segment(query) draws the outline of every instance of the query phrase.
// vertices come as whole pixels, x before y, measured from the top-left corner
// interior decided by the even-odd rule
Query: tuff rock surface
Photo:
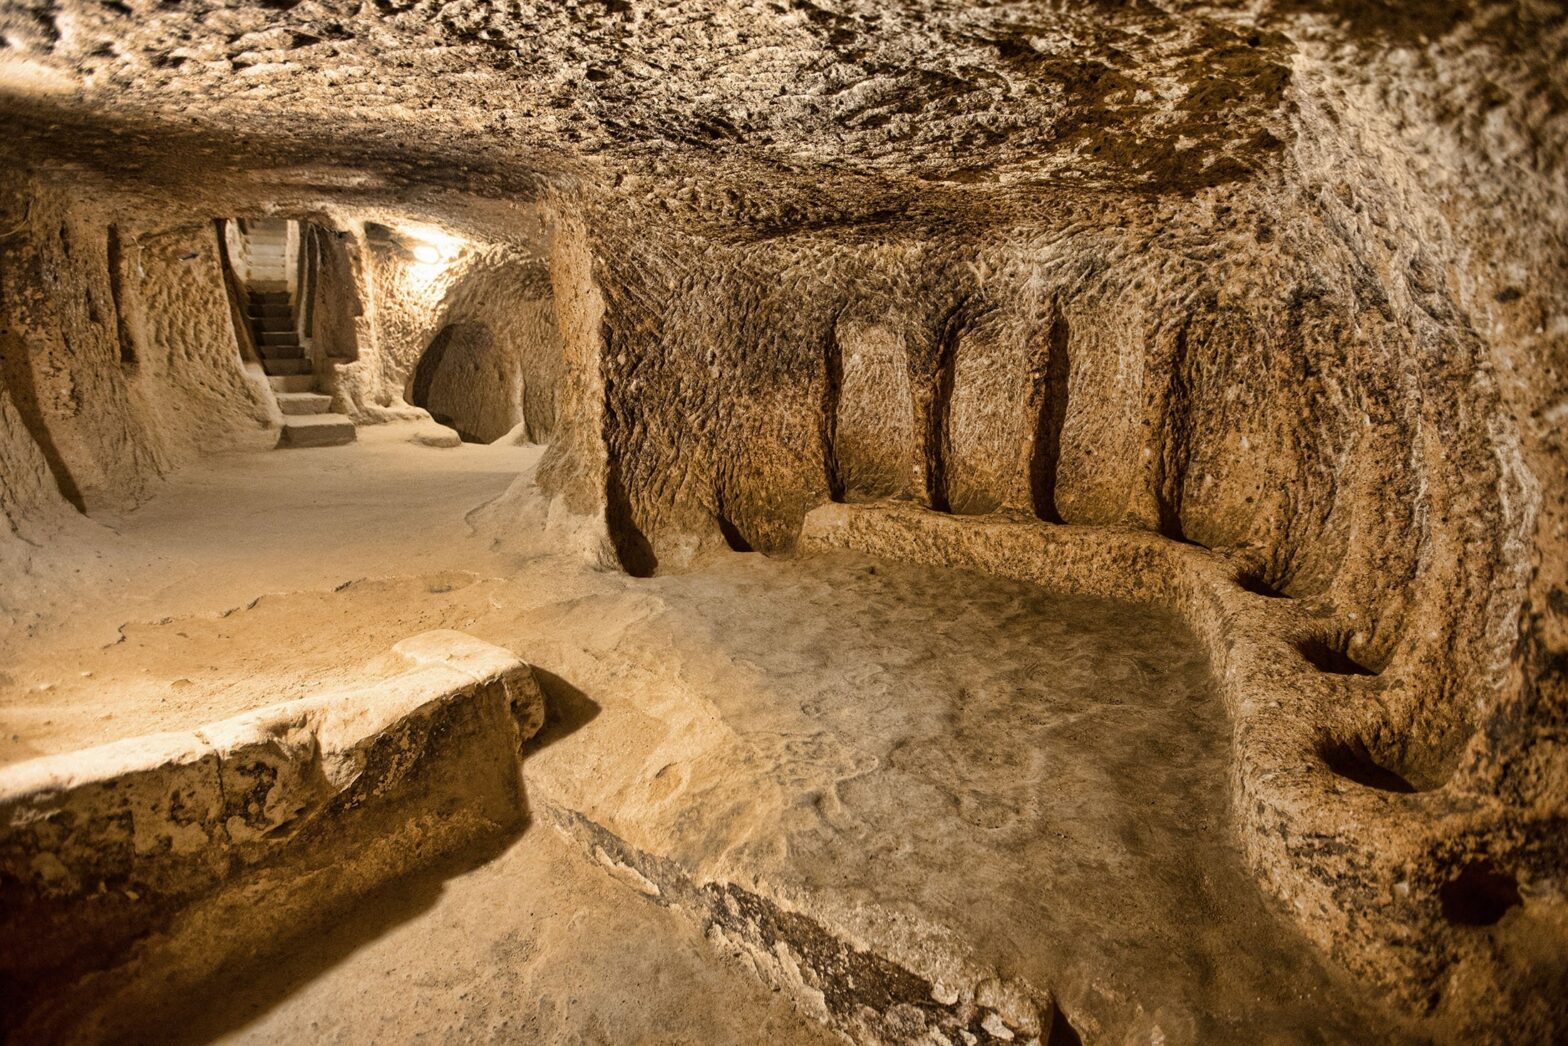
[[[716,548],[789,553],[819,505],[893,499],[972,527],[941,540],[861,535],[881,552],[995,568],[987,526],[1069,526],[1075,559],[1103,590],[1145,591],[1139,572],[1167,568],[1184,594],[1168,600],[1212,648],[1262,632],[1292,647],[1301,678],[1232,692],[1232,801],[1283,803],[1241,821],[1254,878],[1339,968],[1430,1034],[1546,1040],[1563,1035],[1568,884],[1568,176],[1568,17],[1556,2],[1398,4],[1271,0],[1255,3],[643,2],[7,2],[0,10],[0,146],[6,168],[1,246],[0,561],[16,577],[53,533],[83,525],[74,507],[136,504],[154,480],[201,450],[242,445],[269,422],[266,398],[233,343],[212,219],[266,214],[308,221],[333,237],[321,313],[336,406],[366,422],[504,389],[469,433],[554,439],[540,478],[564,509],[597,521],[596,555],[638,577],[682,569]],[[417,276],[406,238],[422,224],[466,241],[440,272]],[[431,343],[450,330],[483,382],[419,372]],[[547,328],[550,352],[520,362],[508,332]],[[1255,600],[1192,594],[1224,577]],[[1291,628],[1272,632],[1269,602],[1289,600]],[[1283,800],[1268,767],[1302,775]],[[1256,708],[1271,701],[1294,719],[1287,730]],[[10,597],[6,617],[25,627],[26,601]]]

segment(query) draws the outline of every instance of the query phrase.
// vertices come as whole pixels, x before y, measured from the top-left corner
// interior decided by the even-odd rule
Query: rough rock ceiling
[[[420,0],[231,4],[118,1],[43,3],[13,11],[4,28],[8,46],[63,72],[91,96],[128,107],[226,122],[247,118],[280,127],[314,113],[374,127],[426,128],[440,139],[480,137],[508,151],[637,157],[714,153],[784,170],[827,170],[957,181],[1060,180],[1151,188],[1212,184],[1244,175],[1267,163],[1280,144],[1291,47],[1285,37],[1210,17],[1177,16],[1150,4],[813,3],[808,0],[635,4],[622,0],[561,4]]]
[[[262,0],[12,0],[0,5],[0,98],[11,156],[71,158],[110,177],[200,193],[227,171],[278,170],[282,184],[405,197],[419,186],[516,201],[550,185],[611,188],[619,200],[775,229],[927,219],[1027,225],[1048,202],[1113,193],[1181,195],[1291,171],[1299,148],[1341,136],[1334,111],[1419,113],[1415,127],[1446,123],[1469,138],[1483,138],[1491,107],[1529,98],[1550,73],[1556,4],[1395,5],[1289,0],[1230,6],[1186,3],[739,0],[526,2],[515,0]],[[1416,136],[1398,149],[1417,153],[1434,143]],[[1497,151],[1485,140],[1470,155]]]

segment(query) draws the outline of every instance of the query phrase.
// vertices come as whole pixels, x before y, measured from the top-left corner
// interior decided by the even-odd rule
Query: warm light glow
[[[413,263],[408,266],[407,277],[415,286],[423,287],[434,283],[458,257],[467,245],[466,240],[448,233],[438,227],[420,225],[416,226],[404,226],[401,231],[410,252]]]

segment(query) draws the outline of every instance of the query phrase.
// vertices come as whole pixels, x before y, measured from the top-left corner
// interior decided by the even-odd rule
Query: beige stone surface
[[[1568,851],[1568,407],[1568,18],[1555,0],[1395,4],[1326,0],[936,3],[931,0],[616,0],[576,3],[9,0],[0,10],[0,597],[5,647],[39,637],[55,663],[6,666],[9,713],[53,729],[49,681],[79,736],[103,740],[91,688],[59,683],[94,629],[242,608],[261,591],[215,606],[193,574],[124,586],[128,567],[154,563],[103,530],[207,451],[241,449],[276,421],[225,308],[212,218],[262,216],[310,221],[333,238],[320,347],[334,407],[361,424],[423,420],[409,385],[443,328],[480,323],[471,379],[447,386],[473,435],[552,428],[537,497],[531,474],[480,514],[487,540],[548,539],[527,555],[577,564],[545,580],[447,520],[423,543],[382,524],[402,512],[345,497],[341,520],[225,559],[210,587],[236,595],[270,569],[301,607],[331,606],[323,575],[383,585],[352,591],[366,633],[455,625],[516,592],[512,611],[613,592],[585,630],[633,626],[637,577],[654,590],[734,549],[789,556],[812,520],[879,497],[903,500],[854,537],[876,553],[1048,582],[1068,592],[1149,597],[1198,635],[1230,722],[1222,774],[1251,878],[1334,969],[1432,1035],[1501,1041],[1562,1039]],[[459,245],[432,271],[412,253],[415,228]],[[163,547],[208,550],[211,504]],[[363,570],[310,565],[283,547],[320,542]],[[213,670],[213,705],[246,706],[252,689]],[[278,676],[296,687],[332,658],[324,646]],[[470,448],[412,447],[462,471]],[[150,687],[125,704],[146,721],[161,717]],[[445,594],[439,588],[437,562],[473,575]],[[384,444],[433,435],[387,423]],[[275,621],[276,636],[309,635],[306,624]],[[52,734],[13,730],[12,751]],[[268,513],[237,484],[231,503]]]
[[[214,614],[179,586],[141,597],[180,612],[122,628],[123,641],[71,651],[66,632],[37,638],[24,666],[82,659],[93,674],[52,697],[53,726],[34,743],[68,748],[81,731],[197,723],[264,702],[264,695],[339,679],[358,657],[441,622],[505,647],[539,668],[554,721],[523,765],[523,794],[534,821],[517,846],[558,824],[582,860],[615,872],[628,903],[658,903],[723,946],[802,1006],[861,1038],[901,1042],[913,993],[950,1029],[999,1022],[1021,1032],[1063,1021],[1088,1039],[1159,1031],[1173,1041],[1233,1041],[1327,1033],[1354,1039],[1393,1020],[1333,973],[1249,881],[1230,806],[1228,722],[1193,638],[1170,617],[990,579],[839,554],[786,561],[722,554],[692,573],[639,582],[558,551],[550,529],[515,535],[507,522],[522,510],[544,525],[544,499],[496,498],[509,477],[462,469],[537,461],[537,450],[471,446],[439,451],[390,440],[347,448],[312,470],[263,467],[282,456],[252,453],[184,473],[171,483],[163,515],[157,500],[124,520],[124,541],[153,544],[182,525],[181,501],[247,496],[272,505],[275,514],[239,517],[228,535],[161,567],[243,584],[256,555],[282,579],[326,579]],[[406,562],[411,571],[331,585],[338,548],[287,541],[329,491],[385,506],[382,527],[440,538],[411,493],[421,488],[470,534]],[[299,1001],[278,1002],[278,1020],[320,1020],[320,999],[355,990],[359,973],[300,973]],[[107,724],[85,712],[81,687],[122,696]],[[870,972],[837,981],[822,958],[847,947]],[[895,987],[862,1003],[850,986],[874,975]],[[724,896],[764,916],[736,920]],[[216,585],[205,606],[221,608],[232,594]]]

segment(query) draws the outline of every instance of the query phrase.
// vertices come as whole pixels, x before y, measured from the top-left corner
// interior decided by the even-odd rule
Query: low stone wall
[[[1390,994],[1407,1014],[1444,1038],[1462,1030],[1483,1042],[1506,1014],[1509,1026],[1549,1038],[1565,1029],[1563,1013],[1534,988],[1551,980],[1550,951],[1530,947],[1545,938],[1527,899],[1541,886],[1530,880],[1531,843],[1551,826],[1524,821],[1500,801],[1465,789],[1458,775],[1435,779],[1391,762],[1383,713],[1387,693],[1410,684],[1394,669],[1372,674],[1337,650],[1333,609],[1317,601],[1284,599],[1255,582],[1243,555],[1228,556],[1131,528],[1052,525],[1018,515],[952,516],[901,502],[823,505],[806,516],[801,550],[847,549],[890,559],[978,571],[1041,585],[1052,591],[1164,606],[1181,615],[1203,644],[1233,724],[1232,802],[1241,842],[1254,875],[1316,944],[1361,979]]]
[[[0,1027],[14,1041],[100,1041],[120,1038],[133,1028],[137,1013],[185,989],[262,942],[284,940],[342,905],[392,879],[467,847],[504,837],[523,825],[519,770],[520,745],[542,725],[545,703],[529,667],[507,651],[454,631],[432,631],[395,645],[396,673],[360,688],[329,692],[251,712],[192,731],[130,739],[87,751],[37,759],[0,769],[0,987],[6,1000]]]

